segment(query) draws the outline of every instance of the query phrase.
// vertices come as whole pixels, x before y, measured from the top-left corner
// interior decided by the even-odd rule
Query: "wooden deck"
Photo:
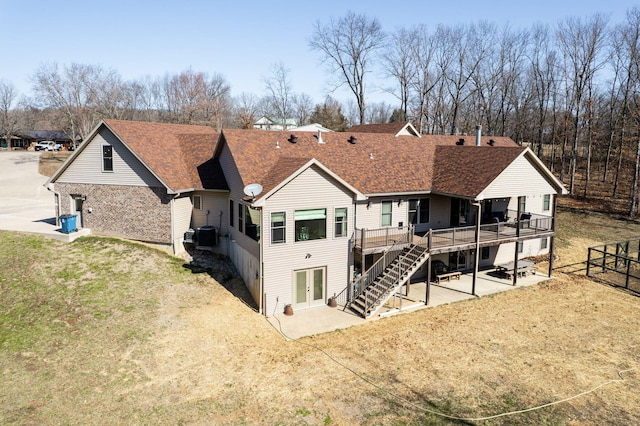
[[[471,248],[476,246],[476,226],[430,230],[430,234],[424,235],[413,234],[410,227],[398,228],[387,228],[375,230],[357,230],[355,241],[355,247],[367,254],[384,251],[394,245],[401,246],[409,243],[420,244],[428,244],[431,253],[435,254]],[[541,238],[554,235],[551,225],[552,221],[550,220],[520,223],[520,229],[517,229],[517,224],[504,222],[491,224],[481,225],[480,230],[480,246],[487,246],[536,238]]]

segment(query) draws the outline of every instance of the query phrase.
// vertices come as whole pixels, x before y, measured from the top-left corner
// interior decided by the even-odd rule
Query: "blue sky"
[[[289,72],[294,92],[305,92],[319,103],[327,93],[327,71],[320,63],[319,53],[309,50],[308,43],[315,21],[328,22],[330,17],[342,17],[348,10],[377,18],[385,31],[422,23],[428,26],[464,24],[485,20],[499,24],[507,22],[514,28],[527,28],[538,22],[554,25],[567,16],[588,17],[597,12],[609,14],[611,23],[623,22],[626,11],[635,4],[628,0],[597,1],[591,0],[484,1],[378,0],[272,1],[213,1],[117,0],[102,2],[70,0],[48,1],[22,0],[0,0],[0,20],[3,24],[3,34],[0,43],[1,60],[0,79],[13,83],[21,95],[30,95],[30,76],[43,63],[69,64],[73,62],[99,65],[117,70],[125,80],[174,74],[189,68],[211,74],[220,73],[230,83],[234,97],[245,91],[260,96],[264,94],[264,78],[268,76],[272,65],[278,62],[284,63]],[[350,96],[344,91],[338,91],[334,95],[342,101]],[[372,100],[389,100],[380,94],[370,93]]]

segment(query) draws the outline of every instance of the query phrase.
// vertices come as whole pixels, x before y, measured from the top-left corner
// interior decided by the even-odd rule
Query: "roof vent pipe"
[[[348,138],[349,143],[354,144],[356,144],[357,138],[358,137],[356,137],[352,135],[351,135],[349,139]]]
[[[476,146],[481,146],[481,142],[482,126],[480,125],[476,125]]]
[[[318,136],[317,134],[318,144],[325,144],[325,143],[322,138],[321,131],[322,130],[318,130]]]

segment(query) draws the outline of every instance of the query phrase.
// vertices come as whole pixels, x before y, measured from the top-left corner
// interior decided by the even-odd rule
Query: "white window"
[[[383,227],[387,227],[392,225],[392,206],[393,202],[391,201],[384,201],[382,202],[381,211],[381,226]]]
[[[199,195],[194,195],[193,198],[193,208],[196,210],[200,210],[202,209],[201,196]]]
[[[347,237],[347,222],[348,208],[335,208],[334,225],[334,237]]]
[[[321,239],[326,239],[326,209],[311,209],[309,210],[296,210],[294,214],[295,226],[295,241],[301,241]]]
[[[286,243],[286,212],[271,212],[271,243]]]
[[[549,211],[550,209],[550,204],[551,196],[550,194],[546,194],[544,195],[543,204],[543,211]]]

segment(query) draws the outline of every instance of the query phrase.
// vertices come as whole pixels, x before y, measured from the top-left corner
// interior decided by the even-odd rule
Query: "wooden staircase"
[[[377,276],[372,278],[371,282],[363,288],[359,295],[348,305],[348,308],[355,313],[365,318],[375,315],[389,299],[393,297],[411,277],[429,258],[429,252],[426,244],[410,244],[401,251]]]

